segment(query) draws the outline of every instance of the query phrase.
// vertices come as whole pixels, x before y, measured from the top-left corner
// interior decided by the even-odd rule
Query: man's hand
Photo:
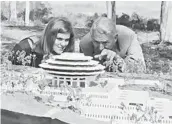
[[[120,56],[116,54],[116,52],[106,49],[105,49],[100,53],[102,54],[96,55],[94,57],[95,59],[99,59],[100,61],[104,59],[105,59],[105,62],[103,62],[103,65],[105,65],[105,69],[108,71],[117,71],[117,70],[121,72],[124,72],[125,68],[126,65],[124,61]]]
[[[117,55],[116,52],[115,52],[111,50],[106,49],[102,50],[101,54],[95,55],[94,58],[97,59],[101,60],[104,59],[107,61],[113,61],[113,60],[116,56]]]
[[[110,71],[112,71],[113,63],[114,59],[116,56],[117,55],[116,52],[115,52],[111,50],[105,49],[103,50],[102,50],[101,54],[97,55],[94,56],[94,58],[99,60],[101,62],[102,60],[102,64],[105,66],[105,70]]]

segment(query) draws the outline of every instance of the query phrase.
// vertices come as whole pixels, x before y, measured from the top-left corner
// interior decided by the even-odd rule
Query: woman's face
[[[53,46],[53,50],[58,54],[61,54],[69,43],[70,35],[70,33],[58,33],[55,41]]]

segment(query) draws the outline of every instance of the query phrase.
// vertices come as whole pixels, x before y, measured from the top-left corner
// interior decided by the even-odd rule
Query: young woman
[[[59,18],[54,18],[51,20],[49,22],[44,30],[43,36],[42,37],[34,36],[28,37],[22,40],[17,44],[14,47],[12,51],[13,52],[13,56],[11,58],[12,63],[15,64],[20,65],[18,64],[23,64],[23,61],[28,59],[29,58],[31,59],[29,64],[28,65],[36,67],[39,67],[39,65],[41,62],[43,60],[52,55],[56,55],[60,54],[64,52],[73,52],[74,50],[74,35],[72,26],[68,19],[64,17],[57,17]],[[20,58],[23,56],[24,56],[22,59]]]

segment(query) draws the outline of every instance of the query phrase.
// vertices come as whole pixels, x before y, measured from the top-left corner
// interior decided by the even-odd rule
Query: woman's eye
[[[62,41],[64,39],[60,38],[58,38],[56,39]]]

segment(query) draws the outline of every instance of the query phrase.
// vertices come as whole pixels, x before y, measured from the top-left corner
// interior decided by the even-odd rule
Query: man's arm
[[[137,35],[135,34],[134,33],[131,37],[131,43],[128,49],[127,54],[125,60],[133,62],[131,61],[140,61],[145,65],[144,57],[143,54],[142,49],[137,38]]]
[[[119,47],[121,51],[122,52],[118,55],[120,55],[116,61],[121,61],[120,56],[124,59],[125,65],[124,63],[125,67],[125,68],[129,68],[133,69],[133,68],[136,63],[137,65],[141,63],[142,63],[145,68],[145,63],[142,51],[142,49],[137,38],[137,36],[135,32],[127,27],[119,25],[117,25],[117,29],[119,42]]]
[[[137,38],[137,35],[134,33],[131,37],[131,43],[128,49],[126,57],[124,60],[125,62],[125,67],[126,65],[125,70],[127,70],[129,71],[135,69],[135,71],[141,70],[144,71],[146,70],[146,67],[143,54],[142,49]]]

